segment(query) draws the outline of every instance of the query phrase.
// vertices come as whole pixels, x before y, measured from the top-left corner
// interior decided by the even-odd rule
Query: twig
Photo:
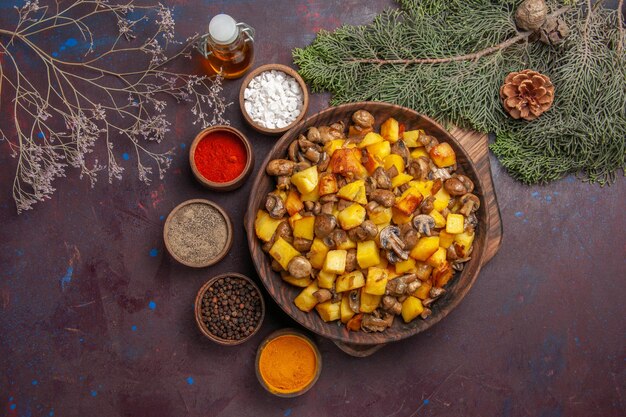
[[[12,194],[19,212],[30,209],[37,202],[49,198],[55,190],[52,184],[56,178],[65,176],[67,167],[79,168],[81,177],[86,176],[93,186],[99,171],[107,169],[110,183],[114,179],[121,179],[124,169],[116,161],[113,138],[118,137],[129,142],[132,147],[140,180],[149,184],[155,165],[160,179],[170,165],[172,150],[161,153],[150,151],[143,142],[162,142],[170,126],[164,112],[167,97],[178,102],[189,102],[195,121],[205,127],[216,123],[229,124],[222,116],[228,105],[221,96],[220,79],[211,80],[206,77],[170,71],[167,67],[173,60],[190,56],[195,40],[194,36],[173,54],[167,47],[175,43],[173,11],[163,6],[135,6],[132,0],[122,0],[123,4],[114,4],[100,0],[73,0],[62,6],[59,1],[48,0],[57,6],[39,6],[39,0],[30,0],[17,10],[18,20],[14,28],[0,27],[0,51],[4,59],[0,64],[0,93],[0,97],[12,101],[11,137],[7,137],[5,127],[0,127],[0,139],[6,141],[17,162]],[[86,56],[92,54],[91,58],[76,62],[56,57],[38,45],[42,35],[50,36],[62,28],[73,28],[89,46]],[[106,23],[107,16],[117,22],[118,36],[107,51],[94,53],[93,36],[95,22]],[[138,45],[119,46],[120,39],[131,40],[136,38],[133,30],[136,24],[144,21],[148,22],[146,39]],[[20,60],[23,55],[13,52],[16,47],[26,47],[40,60],[39,65],[24,66]],[[103,62],[113,56],[125,58],[116,60],[135,66],[123,72],[108,68]],[[101,142],[106,147],[105,162],[89,156]],[[155,18],[144,15],[135,20],[127,18],[127,12],[139,10],[156,14]],[[35,85],[30,80],[39,78],[23,71],[43,70],[42,77],[47,82]],[[8,99],[7,88],[15,92]],[[112,121],[111,113],[119,117]],[[131,159],[125,153],[123,159]]]
[[[405,59],[349,59],[348,62],[361,63],[368,63],[380,65],[397,64],[437,64],[462,61],[470,61],[479,59],[485,56],[507,48],[517,43],[530,37],[534,31],[524,31],[519,33],[515,36],[499,44],[474,53],[444,58],[427,58]],[[568,11],[571,8],[567,6],[559,9],[549,15],[551,17],[556,17]]]

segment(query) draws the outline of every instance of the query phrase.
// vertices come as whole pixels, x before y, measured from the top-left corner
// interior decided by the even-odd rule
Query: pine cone
[[[537,30],[543,25],[546,20],[548,9],[544,0],[524,0],[518,7],[515,14],[515,21],[518,27],[523,30]]]
[[[539,31],[540,37],[540,41],[546,44],[551,45],[557,45],[563,42],[569,33],[569,28],[565,22],[565,21],[559,18],[549,17],[540,29]]]
[[[554,87],[548,77],[535,71],[527,69],[519,72],[512,72],[508,74],[503,85],[500,89],[500,94],[505,110],[515,119],[534,120],[551,107],[554,99]]]

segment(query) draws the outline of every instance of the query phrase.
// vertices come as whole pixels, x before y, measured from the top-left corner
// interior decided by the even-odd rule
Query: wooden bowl
[[[286,313],[306,328],[322,336],[354,345],[372,345],[397,341],[417,334],[429,328],[447,316],[460,302],[474,283],[480,270],[486,243],[489,214],[485,207],[484,187],[474,165],[466,152],[453,137],[439,124],[427,117],[407,108],[380,102],[360,102],[330,108],[308,118],[297,125],[279,139],[263,163],[255,180],[250,194],[245,221],[248,243],[254,264],[263,283],[271,296]],[[277,272],[272,271],[270,257],[261,250],[262,242],[255,236],[254,223],[257,210],[263,207],[265,195],[275,188],[275,180],[265,173],[265,168],[269,161],[286,156],[288,145],[310,126],[328,125],[337,121],[344,121],[348,126],[352,113],[362,108],[373,114],[376,120],[376,130],[387,117],[393,117],[405,125],[407,130],[422,129],[442,142],[448,142],[456,152],[458,166],[475,184],[474,193],[480,198],[482,203],[476,214],[479,221],[471,260],[466,263],[464,270],[453,278],[446,288],[447,292],[432,305],[432,314],[427,320],[417,319],[405,325],[401,318],[396,318],[392,327],[381,333],[349,332],[344,325],[339,326],[335,323],[325,323],[315,312],[307,313],[301,311],[294,305],[293,300],[301,289],[285,284]]]
[[[316,344],[308,337],[303,333],[294,329],[282,329],[274,332],[264,339],[262,343],[258,346],[255,362],[255,369],[257,378],[260,384],[270,393],[279,397],[288,398],[296,397],[302,395],[311,389],[315,384],[319,378],[322,368],[322,357]],[[292,393],[284,393],[278,392],[266,383],[261,374],[259,364],[262,351],[268,343],[277,338],[285,335],[289,335],[299,337],[309,344],[313,350],[316,358],[317,368],[314,376],[310,383],[300,390]]]
[[[240,187],[245,181],[250,174],[254,166],[254,154],[250,143],[246,137],[238,130],[230,126],[224,125],[215,125],[207,128],[198,133],[191,144],[189,152],[189,161],[194,177],[205,187],[215,191],[229,191]],[[217,182],[211,181],[202,175],[197,168],[194,157],[197,146],[208,134],[217,131],[224,131],[232,133],[243,143],[246,150],[246,156],[247,160],[244,168],[240,175],[228,182]]]
[[[308,108],[309,100],[309,95],[306,83],[304,81],[300,75],[293,69],[287,66],[279,64],[267,64],[259,67],[250,72],[243,81],[240,89],[239,98],[239,105],[244,118],[249,125],[258,132],[269,135],[277,135],[285,132],[293,127],[303,119]],[[303,94],[303,103],[300,115],[290,124],[287,126],[282,128],[270,129],[263,127],[255,123],[246,111],[244,105],[245,101],[244,96],[244,92],[251,80],[262,72],[270,71],[272,70],[281,71],[294,78],[300,86]]]
[[[165,246],[168,252],[174,259],[183,264],[190,267],[199,268],[207,267],[215,264],[224,258],[231,248],[233,240],[233,228],[232,223],[228,215],[220,206],[213,202],[205,199],[191,199],[181,203],[172,210],[165,221],[163,232]],[[223,217],[225,221],[227,230],[227,239],[224,247],[215,257],[204,263],[198,263],[188,262],[180,258],[173,250],[169,237],[169,225],[176,212],[186,206],[195,203],[199,203],[206,204],[216,209]]]
[[[208,280],[198,291],[195,301],[195,309],[194,307],[196,324],[203,335],[215,343],[226,346],[232,346],[240,344],[248,340],[256,334],[260,328],[264,319],[265,311],[265,305],[262,293],[257,285],[248,277],[238,273],[231,272],[231,273],[220,274]],[[254,288],[260,297],[261,309],[261,315],[259,321],[254,330],[254,331],[244,338],[237,340],[230,340],[221,338],[211,333],[204,324],[202,320],[202,299],[204,294],[210,286],[212,286],[219,278],[233,277],[243,279]]]

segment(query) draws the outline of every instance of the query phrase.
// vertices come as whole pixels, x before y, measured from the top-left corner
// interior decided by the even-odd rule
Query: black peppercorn
[[[202,298],[202,320],[207,329],[218,338],[229,340],[239,340],[250,335],[258,325],[261,315],[261,306],[260,295],[253,286],[243,279],[236,277],[227,277],[219,279],[210,287],[206,291]]]

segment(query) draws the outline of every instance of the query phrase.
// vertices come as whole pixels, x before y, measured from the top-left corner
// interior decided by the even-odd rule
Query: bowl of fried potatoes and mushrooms
[[[299,323],[320,335],[351,344],[370,345],[400,340],[425,330],[446,316],[463,298],[479,274],[489,220],[477,171],[466,152],[444,128],[429,118],[409,109],[385,103],[361,102],[330,108],[299,123],[280,139],[265,160],[252,188],[245,223],[250,251],[261,280],[278,305]]]

